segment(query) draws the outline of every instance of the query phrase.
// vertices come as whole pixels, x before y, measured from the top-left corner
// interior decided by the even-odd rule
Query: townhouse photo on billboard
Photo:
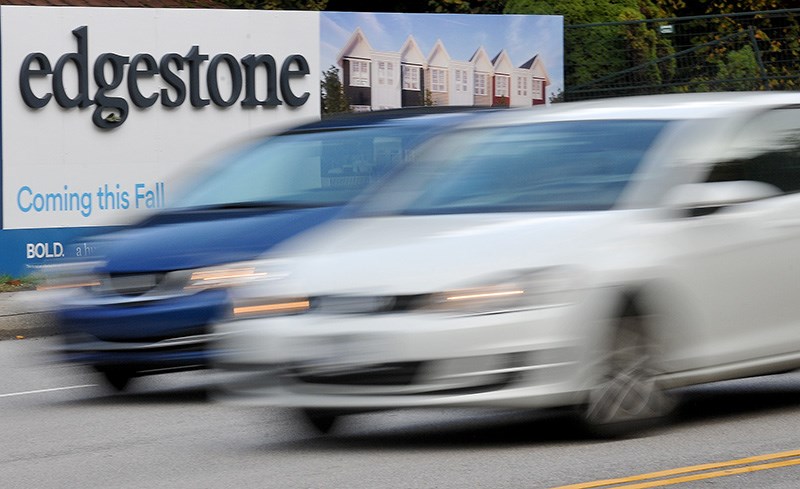
[[[328,73],[337,75],[350,111],[364,111],[424,105],[497,106],[523,107],[549,103],[563,88],[563,18],[559,16],[438,14],[354,13],[333,12],[323,14],[321,21],[321,65]]]

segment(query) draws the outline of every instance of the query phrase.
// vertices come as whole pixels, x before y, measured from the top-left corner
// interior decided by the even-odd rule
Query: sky
[[[372,48],[378,51],[398,52],[409,35],[413,36],[425,57],[429,55],[437,40],[441,40],[452,60],[467,61],[482,46],[491,59],[505,48],[514,66],[519,66],[536,55],[540,56],[551,80],[548,94],[554,94],[563,89],[563,16],[515,15],[435,14],[322,12],[321,21],[321,65],[324,71],[332,65],[337,66],[337,56],[356,28],[361,28]]]

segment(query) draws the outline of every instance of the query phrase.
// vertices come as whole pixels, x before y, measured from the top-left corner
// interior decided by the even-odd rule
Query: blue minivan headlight
[[[197,269],[192,271],[184,288],[191,291],[221,288],[229,288],[243,285],[267,278],[268,272],[262,268],[258,262],[239,262]]]
[[[284,278],[287,275],[277,260],[265,260],[259,260],[236,262],[209,267],[199,268],[191,271],[184,289],[188,291],[194,291],[223,288],[229,288],[252,284],[262,281],[270,281]]]
[[[94,260],[96,261],[81,261],[53,264],[44,265],[38,268],[36,275],[40,276],[41,280],[37,286],[37,290],[44,291],[78,289],[98,286],[101,282],[101,277],[95,271],[103,266],[106,262]]]

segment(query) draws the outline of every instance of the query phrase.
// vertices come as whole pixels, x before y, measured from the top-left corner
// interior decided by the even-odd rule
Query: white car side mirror
[[[724,207],[763,199],[783,194],[780,189],[772,185],[761,182],[740,180],[742,181],[713,182],[681,185],[668,192],[665,198],[666,207],[694,217],[710,214]]]

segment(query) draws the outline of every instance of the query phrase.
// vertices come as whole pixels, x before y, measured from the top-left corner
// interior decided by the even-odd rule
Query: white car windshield
[[[645,154],[668,122],[657,120],[591,120],[541,123],[474,129],[457,132],[435,141],[421,162],[406,169],[403,175],[382,188],[362,208],[362,213],[370,215],[400,214],[404,215],[544,211],[604,210],[613,207],[633,177]]]

